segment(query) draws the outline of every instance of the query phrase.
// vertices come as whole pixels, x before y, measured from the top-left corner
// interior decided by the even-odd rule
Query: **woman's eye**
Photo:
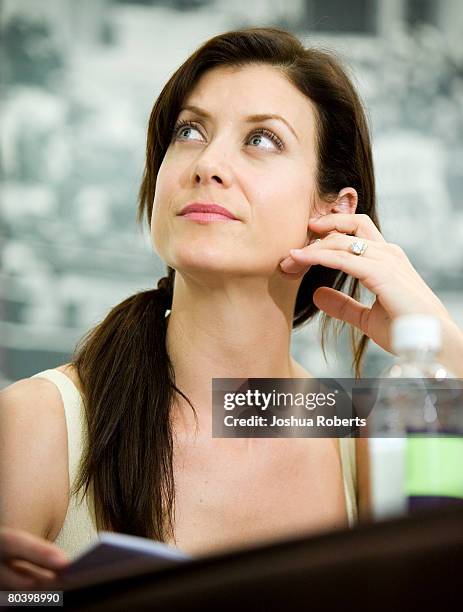
[[[190,138],[191,132],[196,132],[201,135],[197,127],[195,127],[192,123],[188,122],[183,122],[176,125],[173,130],[173,136],[174,138],[178,137],[185,140],[197,140],[194,138]]]
[[[274,149],[275,147],[280,150],[282,150],[284,145],[280,139],[274,134],[268,130],[262,128],[256,132],[254,132],[249,141],[250,142],[258,146],[262,142],[266,140],[267,142],[270,141],[272,147],[265,146],[264,149]]]

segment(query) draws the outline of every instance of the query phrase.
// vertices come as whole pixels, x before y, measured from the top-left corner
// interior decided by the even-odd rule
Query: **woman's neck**
[[[280,301],[275,294],[271,295],[267,284],[255,282],[251,288],[242,282],[222,288],[198,289],[194,286],[180,285],[180,290],[174,291],[172,309],[167,321],[167,348],[174,368],[177,387],[190,398],[197,411],[204,412],[203,417],[211,418],[211,382],[213,378],[284,378],[301,376],[300,369],[290,355],[293,301],[287,292]]]

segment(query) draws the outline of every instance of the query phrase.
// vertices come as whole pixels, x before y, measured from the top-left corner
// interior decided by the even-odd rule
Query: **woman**
[[[154,247],[169,269],[155,290],[142,292],[117,305],[83,341],[71,363],[10,385],[3,393],[3,540],[6,556],[2,569],[4,580],[46,580],[65,559],[62,549],[71,557],[96,536],[97,527],[164,540],[194,554],[312,530],[352,525],[364,496],[362,448],[357,448],[358,478],[349,440],[311,439],[220,439],[211,437],[211,378],[279,378],[312,376],[290,356],[291,331],[321,311],[361,332],[353,341],[353,362],[358,376],[368,337],[390,352],[390,319],[412,311],[439,316],[444,332],[443,363],[460,376],[463,336],[438,298],[422,280],[398,246],[387,243],[378,230],[370,140],[362,106],[346,74],[331,55],[305,48],[291,34],[276,29],[254,28],[219,35],[204,44],[172,76],[155,103],[149,123],[146,166],[140,193],[138,220],[148,219]],[[371,309],[356,301],[359,281],[377,296]],[[352,236],[362,239],[356,252]],[[57,566],[49,555],[58,555]]]

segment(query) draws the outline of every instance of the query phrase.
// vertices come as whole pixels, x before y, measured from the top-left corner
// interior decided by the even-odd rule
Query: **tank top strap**
[[[355,448],[356,450],[356,442],[354,438],[339,438],[339,446],[342,468],[344,487],[346,502],[346,509],[350,527],[354,527],[357,522],[358,518],[357,500],[356,496],[357,482],[356,457]]]
[[[63,403],[67,429],[68,448],[69,480],[71,488],[73,487],[76,479],[85,442],[86,434],[86,421],[83,400],[79,391],[71,379],[62,372],[56,369],[48,369],[35,374],[30,378],[44,378],[49,380],[55,384],[61,395]]]

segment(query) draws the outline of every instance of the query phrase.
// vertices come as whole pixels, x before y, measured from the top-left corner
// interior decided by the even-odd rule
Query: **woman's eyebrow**
[[[249,123],[253,123],[267,120],[272,119],[278,120],[284,123],[293,134],[298,141],[300,141],[295,131],[288,121],[281,116],[276,114],[270,113],[266,114],[256,114],[245,117],[245,122]],[[206,111],[194,105],[184,105],[180,110],[181,113],[184,110],[188,110],[195,113],[199,116],[207,119],[211,119],[211,115]]]

